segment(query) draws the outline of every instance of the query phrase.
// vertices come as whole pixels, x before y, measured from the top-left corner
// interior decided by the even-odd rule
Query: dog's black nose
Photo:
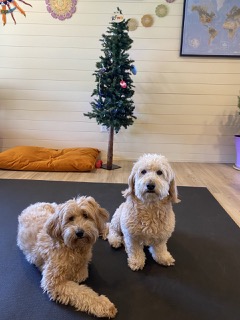
[[[147,184],[147,188],[149,191],[153,191],[155,187],[155,185],[153,184]]]
[[[76,230],[76,235],[78,238],[82,238],[84,234],[84,231],[82,230],[78,230],[77,232]]]

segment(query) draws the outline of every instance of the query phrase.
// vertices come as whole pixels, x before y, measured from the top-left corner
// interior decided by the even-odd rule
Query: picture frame
[[[181,39],[180,56],[194,56],[217,57],[240,57],[240,0],[185,0],[183,9],[182,30]]]

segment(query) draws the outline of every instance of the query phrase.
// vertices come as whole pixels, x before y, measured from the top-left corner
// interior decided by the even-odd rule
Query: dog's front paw
[[[129,257],[128,260],[128,265],[133,271],[142,270],[145,264],[145,259],[137,259],[133,257]]]
[[[118,248],[121,247],[122,243],[122,237],[120,236],[108,236],[108,241],[110,245],[114,248]]]
[[[107,240],[107,239],[109,232],[109,223],[108,224],[107,222],[102,230],[101,234],[99,235],[101,236],[103,240]]]
[[[175,264],[175,260],[170,253],[166,248],[166,244],[165,247],[161,245],[162,246],[154,247],[150,247],[149,250],[154,260],[159,264],[166,266],[171,266]]]
[[[171,255],[169,252],[167,252],[164,254],[160,256],[162,257],[158,257],[155,259],[157,263],[158,263],[165,266],[173,266],[175,264],[175,260]]]
[[[113,318],[116,316],[117,312],[117,310],[115,306],[106,296],[102,295],[100,295],[98,299],[97,305],[96,307],[96,311],[95,313],[97,317],[104,317]]]

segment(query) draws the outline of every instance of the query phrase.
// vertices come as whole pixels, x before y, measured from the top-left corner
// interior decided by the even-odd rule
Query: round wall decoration
[[[128,30],[131,31],[135,31],[137,29],[138,25],[138,21],[135,19],[134,18],[130,18],[128,21]]]
[[[168,13],[168,7],[166,5],[162,4],[161,4],[156,7],[155,12],[158,17],[165,17]]]
[[[166,0],[167,3],[172,3],[176,0]]]
[[[141,22],[144,27],[150,27],[152,26],[154,21],[152,16],[149,14],[144,15],[141,19]]]
[[[63,20],[71,18],[73,13],[75,13],[76,9],[77,0],[45,0],[47,8],[47,11],[51,14],[53,18],[61,20]]]

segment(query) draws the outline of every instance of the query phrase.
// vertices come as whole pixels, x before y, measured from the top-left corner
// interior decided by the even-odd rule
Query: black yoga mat
[[[176,260],[176,265],[172,267],[163,267],[154,262],[146,249],[147,259],[145,268],[141,271],[133,272],[127,265],[127,257],[123,248],[117,250],[110,247],[107,241],[99,239],[94,248],[93,259],[89,269],[89,278],[85,283],[101,294],[105,294],[118,308],[117,320],[159,320],[163,319],[174,320],[240,320],[240,234],[238,226],[234,223],[206,188],[178,187],[181,203],[174,206],[176,217],[176,229],[169,242],[168,248]],[[21,180],[2,180],[0,182],[0,320],[7,320],[87,320],[96,318],[81,312],[77,312],[71,307],[58,304],[49,300],[48,296],[41,291],[40,284],[41,275],[38,270],[27,262],[22,253],[16,245],[17,225],[17,218],[21,211],[30,204],[40,201],[49,202],[63,202],[78,195],[91,195],[112,214],[122,201],[121,191],[125,189],[127,185],[121,184],[89,183]]]

